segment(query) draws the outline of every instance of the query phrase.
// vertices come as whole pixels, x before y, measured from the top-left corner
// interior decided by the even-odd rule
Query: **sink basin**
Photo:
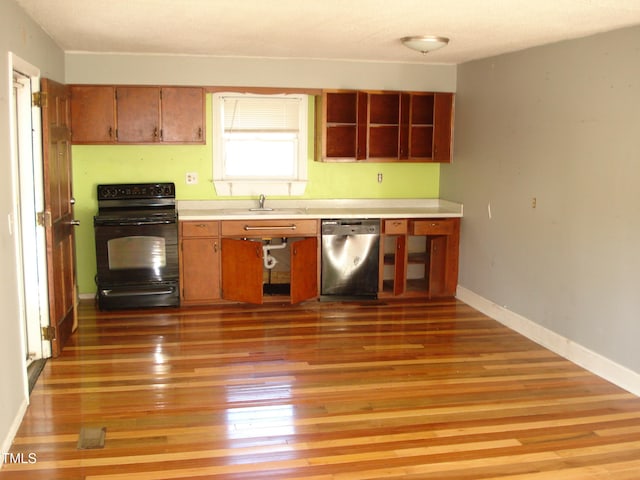
[[[223,210],[225,214],[236,215],[294,215],[305,214],[306,210],[303,208],[274,208],[272,209],[227,209]]]

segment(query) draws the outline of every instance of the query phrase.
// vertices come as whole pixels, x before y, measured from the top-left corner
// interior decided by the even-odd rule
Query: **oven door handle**
[[[164,287],[166,288],[150,289],[146,290],[142,289],[136,290],[137,289],[127,290],[119,290],[111,289],[107,288],[101,289],[101,294],[106,297],[125,297],[140,296],[163,295],[167,295],[171,294],[175,292],[175,288],[171,287]]]
[[[174,224],[177,222],[174,220],[152,220],[150,221],[99,221],[95,222],[95,225],[102,226],[135,226],[158,225],[163,225]]]

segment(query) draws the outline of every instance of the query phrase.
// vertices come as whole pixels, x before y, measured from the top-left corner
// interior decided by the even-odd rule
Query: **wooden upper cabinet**
[[[72,119],[72,142],[78,144],[106,144],[111,143],[144,144],[166,143],[177,144],[205,144],[204,88],[196,87],[119,86],[76,85],[71,87],[72,97],[71,111]]]
[[[434,118],[434,150],[433,157],[435,162],[451,162],[452,157],[452,153],[454,109],[454,95],[451,93],[435,93]]]
[[[366,159],[366,149],[367,131],[366,127],[367,107],[367,96],[364,92],[350,91],[324,91],[322,97],[322,117],[321,124],[324,125],[321,142],[322,148],[322,157],[326,159]]]
[[[204,89],[196,87],[161,87],[162,124],[161,133],[162,141],[168,143],[204,143],[205,139],[204,98]]]
[[[111,86],[92,86],[71,86],[71,119],[72,143],[81,144],[105,144],[114,143],[116,139],[115,94],[115,88]]]
[[[322,148],[319,156],[322,161],[347,161],[362,160],[376,162],[393,162],[398,161],[421,162],[450,162],[453,121],[453,93],[377,91],[325,91],[322,96],[320,124]]]
[[[156,143],[160,141],[160,92],[158,87],[148,87],[128,86],[116,88],[117,122],[117,139],[119,143]]]
[[[399,155],[400,113],[400,92],[372,92],[368,94],[369,107],[368,130],[368,151],[367,158],[372,159],[397,159]]]

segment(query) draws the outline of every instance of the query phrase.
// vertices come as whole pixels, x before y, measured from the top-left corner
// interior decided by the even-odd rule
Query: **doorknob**
[[[73,198],[70,198],[70,203],[71,205],[75,205],[76,201],[75,198],[71,197]]]
[[[80,226],[80,221],[75,219],[73,220],[69,221],[70,225],[75,226]]]

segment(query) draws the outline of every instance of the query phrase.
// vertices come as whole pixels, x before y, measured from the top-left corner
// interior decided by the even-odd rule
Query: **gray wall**
[[[11,136],[9,127],[11,94],[12,86],[8,80],[13,77],[9,71],[8,53],[12,52],[41,71],[41,76],[60,81],[64,81],[64,55],[44,32],[11,0],[0,0],[0,90],[0,272],[2,272],[2,288],[0,288],[0,303],[2,310],[0,317],[0,364],[2,371],[0,378],[0,447],[5,448],[11,430],[16,427],[17,416],[28,400],[25,393],[26,377],[25,363],[22,353],[22,336],[19,312],[15,240],[8,227],[8,219],[13,210],[13,173],[11,157]]]
[[[317,60],[301,60],[164,55],[97,54],[70,52],[66,54],[66,82],[70,84],[79,83],[128,84],[279,87],[300,88],[340,88],[455,91],[457,66],[453,65],[435,65]]]
[[[456,105],[456,130],[454,164],[441,168],[441,197],[464,202],[459,285],[621,365],[640,373],[640,181],[640,28],[630,28],[459,65]],[[537,198],[536,208],[532,208],[532,198]]]

